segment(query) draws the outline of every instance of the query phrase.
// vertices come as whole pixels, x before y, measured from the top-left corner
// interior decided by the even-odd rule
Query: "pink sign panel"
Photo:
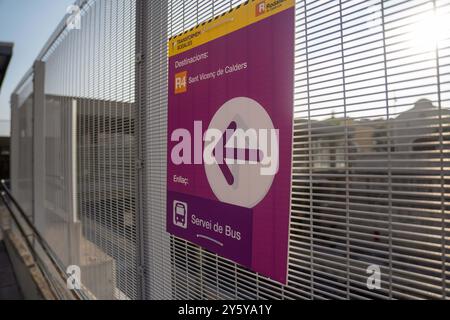
[[[222,16],[171,39],[169,43],[169,75],[167,197],[167,231],[174,236],[181,238],[283,284],[287,283],[288,244],[290,216],[293,125],[294,25],[295,14],[294,1],[275,0],[250,2]]]

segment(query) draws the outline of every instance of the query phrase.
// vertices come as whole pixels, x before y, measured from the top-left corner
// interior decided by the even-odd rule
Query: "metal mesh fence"
[[[142,29],[146,55],[144,77],[152,87],[143,91],[142,125],[144,126],[142,141],[145,172],[143,197],[145,222],[148,298],[211,299],[223,298],[270,299],[448,298],[448,242],[449,238],[448,207],[449,73],[450,32],[447,24],[450,8],[450,1],[296,1],[295,89],[293,110],[295,115],[294,161],[288,286],[282,286],[257,275],[194,245],[165,233],[165,185],[167,97],[165,43],[168,38],[222,13],[245,1],[173,1],[148,4],[144,13],[149,18]],[[370,290],[367,286],[367,268],[374,265],[380,268],[382,275],[381,290]],[[429,34],[437,34],[430,41]]]
[[[135,2],[114,0],[78,1],[81,8],[79,28],[69,28],[63,23],[58,33],[40,58],[45,64],[45,102],[43,123],[38,124],[44,126],[43,150],[36,150],[33,156],[30,132],[32,102],[26,101],[31,106],[18,109],[21,133],[19,160],[18,188],[13,191],[26,210],[32,196],[30,167],[34,157],[43,156],[44,181],[41,185],[44,190],[42,212],[34,212],[39,229],[66,267],[73,264],[81,266],[83,286],[97,299],[134,299],[138,298],[135,175],[135,59]]]
[[[82,1],[80,30],[64,28],[41,57],[45,64],[45,148],[34,152],[45,152],[45,211],[33,213],[43,233],[65,264],[81,264],[84,284],[96,298],[199,299],[291,299],[449,298],[449,236],[450,38],[450,0],[428,0],[297,0],[296,7],[293,180],[290,229],[288,285],[282,286],[201,248],[166,233],[167,75],[167,42],[170,37],[229,10],[245,1],[213,0],[128,1],[110,0]],[[30,78],[16,91],[18,103],[13,112],[13,165],[12,188],[23,207],[32,214],[32,86]],[[372,290],[367,287],[367,267],[376,265],[381,269],[381,289]]]
[[[12,111],[14,119],[11,126],[12,135],[15,135],[12,147],[12,155],[11,174],[13,191],[15,196],[22,205],[25,212],[31,217],[33,212],[32,210],[33,198],[32,190],[33,184],[32,158],[29,157],[33,147],[33,79],[30,75],[16,91],[16,105]]]
[[[135,5],[134,1],[88,1],[81,9],[81,25],[79,30],[65,30],[43,59],[47,62],[46,95],[59,100],[73,112],[71,119],[75,136],[64,141],[65,146],[70,146],[72,155],[69,159],[76,159],[76,166],[67,165],[76,179],[75,183],[69,182],[67,188],[77,190],[72,207],[66,211],[73,226],[71,241],[78,241],[77,254],[82,270],[84,284],[99,298],[137,298],[137,259],[135,193],[134,98],[134,65]],[[74,145],[68,143],[72,139]],[[76,206],[76,211],[71,210]]]
[[[294,109],[296,118],[294,168],[293,236],[292,255],[299,267],[295,274],[310,280],[310,295],[320,298],[446,298],[448,294],[448,195],[449,120],[448,79],[449,28],[441,22],[449,18],[450,5],[449,1],[331,1],[327,2],[306,1],[298,3],[299,27],[297,42],[297,77]],[[366,286],[366,268],[370,265],[379,265],[383,274],[381,290],[369,291]],[[440,36],[430,41],[423,33],[427,30]]]

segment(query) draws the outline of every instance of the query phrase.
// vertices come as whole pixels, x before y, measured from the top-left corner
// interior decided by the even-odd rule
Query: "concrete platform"
[[[12,266],[3,241],[0,241],[0,300],[23,300],[23,297],[20,291]]]

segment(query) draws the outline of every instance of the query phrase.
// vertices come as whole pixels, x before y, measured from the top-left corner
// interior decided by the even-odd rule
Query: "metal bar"
[[[144,16],[144,7],[143,0],[137,0],[136,5],[136,31],[135,62],[136,66],[135,73],[135,122],[136,154],[135,164],[137,175],[135,183],[136,193],[136,224],[138,248],[136,257],[139,290],[140,299],[145,299],[145,285],[146,281],[145,274],[145,248],[144,231],[143,192],[143,155],[142,128],[142,113],[145,108],[144,95],[142,91],[142,81],[145,70],[143,67],[143,59],[148,58],[143,54],[145,27],[143,22]]]
[[[12,192],[18,192],[19,170],[19,162],[18,164],[19,156],[19,139],[20,135],[19,130],[19,116],[18,112],[19,104],[19,98],[17,93],[13,93],[11,96],[11,128],[10,126],[11,134],[11,147],[10,168],[10,172],[11,186]]]
[[[44,209],[45,193],[46,184],[45,183],[45,130],[46,126],[45,121],[45,63],[41,61],[36,61],[34,65],[33,94],[33,133],[32,154],[33,190],[33,213],[32,220],[34,224],[41,219],[45,213]]]

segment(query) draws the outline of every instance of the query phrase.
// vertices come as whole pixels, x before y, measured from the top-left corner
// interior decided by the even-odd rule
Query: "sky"
[[[0,42],[14,42],[13,56],[0,92],[0,119],[10,119],[10,96],[16,86],[31,66],[39,53],[61,20],[65,16],[67,7],[75,1],[73,0],[0,0]]]
[[[23,76],[32,65],[34,60],[65,14],[67,8],[75,0],[0,0],[0,42],[7,41],[15,43],[13,57],[0,92],[0,120],[10,118],[10,95]],[[400,25],[408,23],[406,27],[400,27],[395,20],[389,21],[387,34],[391,36],[392,41],[398,41],[397,33],[407,31],[407,36],[413,40],[404,44],[410,46],[409,53],[422,54],[429,54],[426,58],[433,62],[435,42],[439,40],[446,45],[450,38],[449,16],[448,7],[442,7],[438,16],[430,15],[433,3],[429,2],[427,10],[423,11],[423,7],[417,8],[424,12],[417,13],[412,23],[403,19],[398,20]],[[413,94],[404,93],[406,84],[402,83],[390,85],[391,103],[393,114],[397,114],[411,108],[418,98],[428,98],[435,101],[436,94],[421,96],[419,90],[415,89]],[[303,94],[296,93],[296,116],[307,117],[309,111],[315,120],[327,119],[331,113],[341,117],[343,108],[333,109],[327,107],[323,101],[313,102],[308,106]],[[359,12],[362,17],[349,24],[365,22],[361,19],[367,19],[367,30],[381,28],[379,24],[379,15],[374,15],[380,6],[378,0],[368,0],[365,5],[371,10]],[[354,110],[346,110],[353,112],[354,117],[377,116],[386,114],[383,106],[375,103],[370,104],[366,101],[355,105]],[[366,86],[378,84],[369,79],[371,74],[363,74],[357,77],[353,77],[355,87],[364,81]],[[390,8],[399,3],[403,6],[410,6],[406,1],[394,0],[388,2],[387,15],[388,21],[393,16]],[[406,68],[411,71],[418,57],[410,57],[402,62],[407,64]],[[117,78],[105,72],[101,73],[92,68],[99,77]],[[352,60],[356,57],[362,59],[377,52],[367,51],[365,55],[353,55]],[[449,94],[442,97],[446,100],[443,106],[448,108]],[[363,38],[356,43],[361,48],[367,39]],[[397,50],[398,45],[389,44],[388,50]],[[128,52],[116,55],[115,60],[122,59]],[[380,92],[384,91],[384,82],[379,84]],[[321,83],[321,90],[328,90],[325,84]],[[348,14],[348,19],[353,19],[355,14]],[[344,6],[351,6],[352,2],[345,2]],[[419,78],[422,74],[416,72],[415,77]],[[412,97],[407,99],[403,97],[408,94]],[[182,31],[174,27],[175,33]],[[110,70],[120,72],[117,67]],[[318,54],[323,55],[323,51],[317,50]],[[379,57],[378,61],[381,66],[383,62]],[[303,61],[297,61],[301,68]],[[300,85],[303,79],[296,79]],[[97,81],[101,83],[110,84],[106,81]],[[329,29],[324,29],[323,33],[328,33]],[[329,104],[336,104],[336,101],[330,101]],[[384,104],[384,92],[383,96],[381,104]],[[300,75],[304,74],[305,70],[301,70]],[[326,42],[321,46],[329,46]],[[305,59],[303,54],[299,59]],[[348,83],[346,89],[351,89]],[[301,87],[299,91],[307,90]],[[367,94],[367,92],[353,91],[362,93]],[[370,6],[373,2],[377,6]],[[324,67],[319,63],[317,67]],[[428,79],[434,83],[435,79]],[[179,28],[181,23],[176,22]],[[404,10],[409,15],[410,11]],[[427,86],[422,90],[428,90]],[[329,98],[324,96],[322,100]],[[341,75],[339,70],[336,74]]]

